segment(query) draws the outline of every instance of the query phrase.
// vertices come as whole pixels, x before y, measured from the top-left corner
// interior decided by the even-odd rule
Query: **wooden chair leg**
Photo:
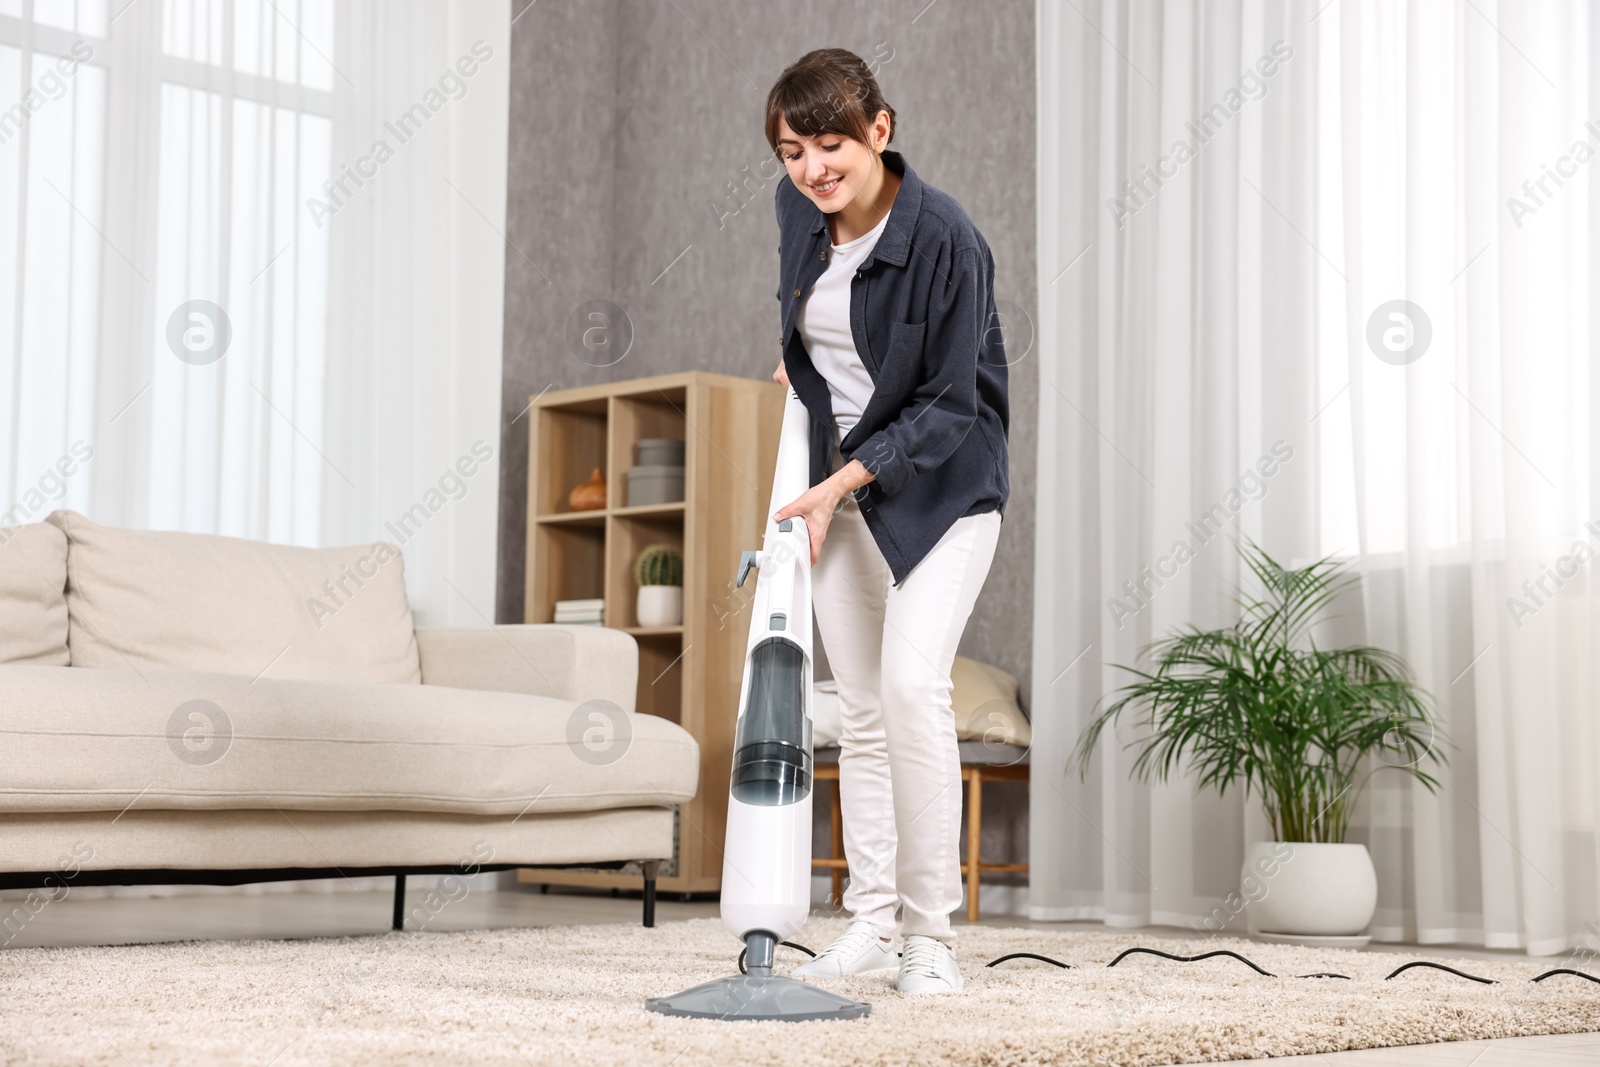
[[[831,855],[835,860],[844,856],[842,826],[842,805],[841,801],[842,779],[835,779],[835,788],[832,793],[831,816]],[[833,907],[842,907],[843,868],[835,866],[831,871]]]
[[[977,923],[979,919],[979,859],[981,839],[982,776],[980,768],[975,765],[970,768],[968,787],[967,908],[967,919],[969,923]]]

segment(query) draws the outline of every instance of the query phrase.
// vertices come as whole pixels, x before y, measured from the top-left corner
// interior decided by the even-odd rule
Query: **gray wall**
[[[775,181],[789,179],[771,160],[762,131],[766,94],[784,67],[815,47],[847,47],[873,65],[885,96],[899,114],[893,143],[926,182],[955,196],[982,232],[996,257],[995,296],[1033,313],[1036,306],[1034,0],[954,0],[863,3],[844,0],[802,0],[759,7],[725,0],[549,0],[531,5],[514,0],[511,83],[498,619],[522,621],[528,424],[520,415],[533,393],[693,369],[769,379],[777,362]],[[1029,708],[1037,395],[1034,353],[1019,357],[1013,342],[1009,389],[1011,493],[993,566],[960,645],[961,654],[996,664],[1018,676]],[[630,352],[612,367],[595,367],[572,355],[564,339],[567,318],[580,303],[605,299],[625,308],[635,330]],[[986,793],[985,859],[1024,858],[1026,790],[1002,784]]]

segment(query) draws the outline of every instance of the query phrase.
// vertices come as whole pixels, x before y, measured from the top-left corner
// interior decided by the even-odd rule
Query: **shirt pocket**
[[[889,344],[875,381],[874,395],[896,398],[909,394],[921,381],[923,347],[927,324],[895,322],[891,324]]]

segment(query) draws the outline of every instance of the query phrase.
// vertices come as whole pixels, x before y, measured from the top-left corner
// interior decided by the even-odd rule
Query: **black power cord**
[[[1194,956],[1179,956],[1149,948],[1135,947],[1124,951],[1106,966],[1114,967],[1129,955],[1137,953],[1149,954],[1180,962],[1195,962],[1218,956],[1226,956],[1239,960],[1264,976],[1279,977],[1232,950],[1218,950]],[[1384,977],[1386,982],[1408,970],[1419,967],[1436,969],[1483,984],[1498,984],[1495,980],[1474,975],[1437,962],[1419,960],[1408,962],[1396,968]],[[1543,973],[1529,980],[1539,982],[1558,975],[1569,974],[1600,984],[1600,979],[1588,973],[1568,968],[1558,968]],[[1069,965],[1053,959],[1031,953],[1011,953],[989,962],[986,966],[992,967],[1007,960],[1020,957],[1034,958],[1065,968]],[[1353,980],[1350,976],[1328,972],[1317,972],[1298,976],[1302,978],[1326,978]]]
[[[1126,950],[1106,965],[1108,968],[1117,966],[1127,956],[1138,953],[1149,954],[1180,962],[1195,962],[1219,956],[1225,956],[1237,959],[1264,976],[1275,977],[1275,976],[1241,955],[1230,950],[1218,950],[1194,956],[1180,956],[1149,948],[1135,947]]]
[[[1596,983],[1600,985],[1600,978],[1578,970],[1567,968],[1558,968],[1543,973],[1530,980],[1536,983],[1555,976],[1566,974],[1574,975]]]
[[[1062,962],[1045,956],[1029,952],[1017,952],[1001,956],[985,965],[992,968],[1000,963],[1016,958],[1029,958],[1039,960],[1066,969],[1071,969],[1071,965]]]
[[[1266,977],[1278,977],[1237,952],[1225,949],[1212,951],[1192,956],[1181,956],[1146,947],[1132,947],[1118,954],[1106,967],[1115,967],[1127,957],[1134,954],[1148,954],[1179,962],[1196,962],[1220,956],[1236,959]],[[1407,970],[1420,967],[1436,969],[1483,984],[1498,984],[1496,980],[1474,975],[1434,961],[1416,960],[1401,965],[1385,976],[1385,981],[1391,980]],[[1071,965],[1044,955],[1028,952],[1015,952],[1000,956],[984,965],[991,968],[1013,959],[1024,958],[1037,960],[1065,969],[1074,969]],[[1573,975],[1600,984],[1600,978],[1582,971],[1566,968],[1556,968],[1529,979],[1536,983],[1560,975]],[[1329,972],[1316,972],[1295,977],[1353,980],[1350,976]],[[817,954],[805,946],[789,941],[781,941],[780,945],[796,948],[815,958]],[[748,973],[745,966],[746,951],[742,949],[738,962],[741,974]]]
[[[1419,967],[1426,967],[1440,970],[1484,984],[1497,984],[1494,980],[1472,975],[1455,969],[1443,964],[1429,961],[1411,961],[1396,969],[1387,976],[1385,980],[1391,979],[1410,968]]]

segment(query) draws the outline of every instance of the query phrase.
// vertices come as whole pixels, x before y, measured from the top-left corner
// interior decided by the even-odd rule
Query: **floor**
[[[342,892],[246,895],[230,893],[158,898],[70,898],[44,908],[9,940],[10,947],[122,944],[180,940],[260,937],[295,938],[381,933],[388,929],[392,897],[387,893]],[[1293,1064],[1321,1067],[1575,1067],[1600,1064],[1599,1033],[1435,1044],[1296,1057]],[[639,923],[642,905],[637,894],[616,896],[601,892],[553,887],[548,891],[478,891],[450,903],[429,920],[428,927],[439,931],[563,923]],[[657,922],[719,915],[715,900],[686,902],[665,894],[657,902]],[[1097,928],[1099,924],[1040,923],[1008,915],[988,915],[984,924],[1061,929],[1063,925]],[[1442,950],[1457,958],[1520,959],[1519,954],[1467,948]],[[1440,953],[1438,946],[1381,945],[1375,951]],[[1191,931],[1154,926],[1143,932],[1166,938],[1200,936]],[[1285,1059],[1232,1062],[1284,1066]]]

